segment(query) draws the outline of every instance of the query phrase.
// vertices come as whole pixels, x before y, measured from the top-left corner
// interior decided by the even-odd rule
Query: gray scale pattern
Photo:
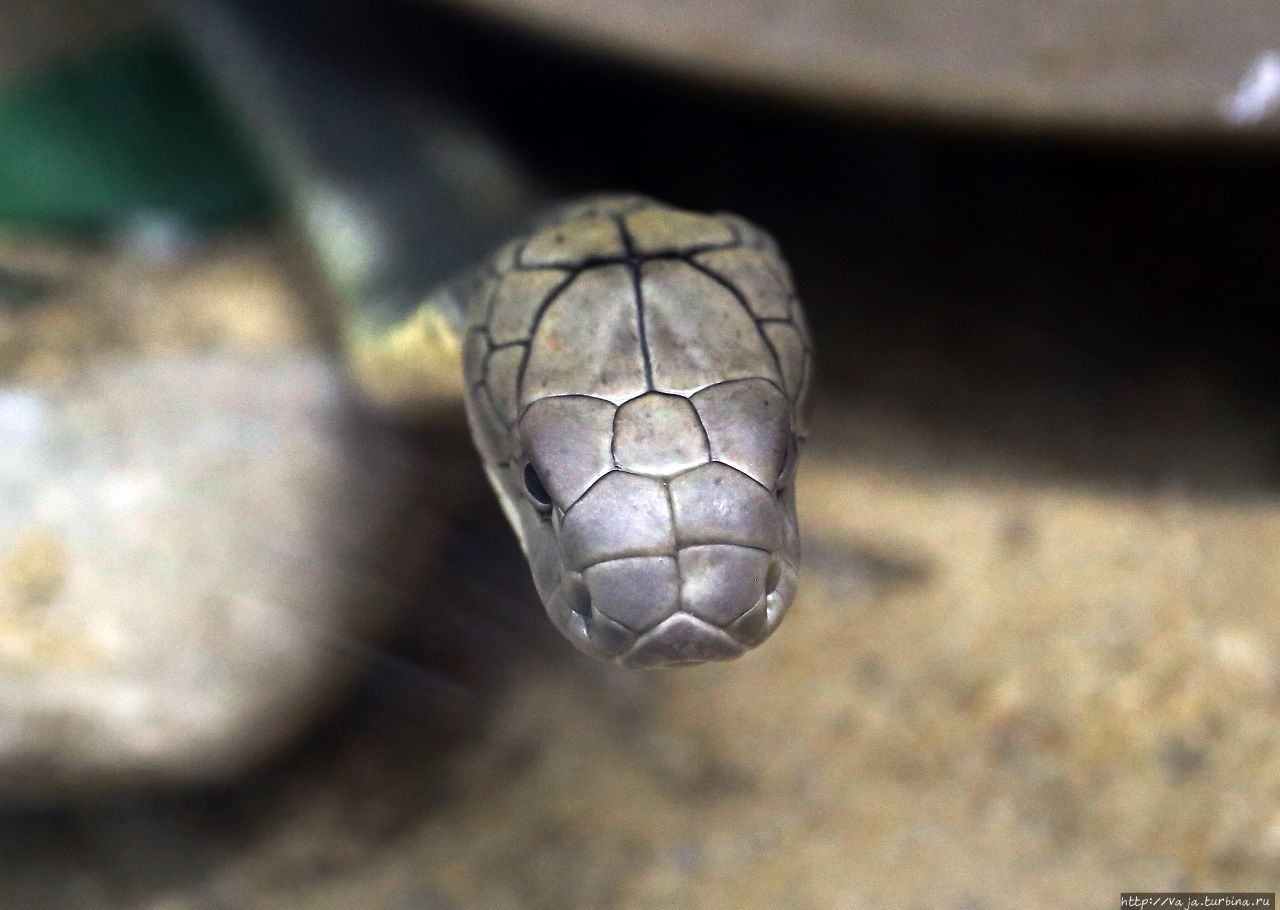
[[[640,197],[602,197],[563,210],[521,243],[506,246],[488,265],[485,289],[471,298],[464,352],[468,412],[489,476],[530,560],[536,585],[553,622],[586,653],[632,666],[660,666],[736,657],[771,635],[789,606],[798,583],[799,543],[793,484],[811,368],[811,344],[785,264],[769,236],[737,216],[683,212]]]

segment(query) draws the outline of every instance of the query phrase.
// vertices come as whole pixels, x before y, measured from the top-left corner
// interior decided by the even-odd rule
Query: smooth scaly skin
[[[785,266],[769,236],[736,216],[689,214],[640,197],[600,197],[565,209],[531,236],[504,246],[488,265],[484,282],[469,296],[464,356],[468,416],[491,481],[529,559],[538,591],[553,622],[581,651],[630,666],[661,666],[734,658],[764,640],[777,627],[796,591],[800,551],[793,484],[810,370],[810,342]]]

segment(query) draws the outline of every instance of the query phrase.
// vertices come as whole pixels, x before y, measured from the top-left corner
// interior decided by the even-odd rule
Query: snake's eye
[[[549,508],[553,503],[550,495],[532,463],[526,463],[523,476],[526,490],[529,495],[540,507]]]

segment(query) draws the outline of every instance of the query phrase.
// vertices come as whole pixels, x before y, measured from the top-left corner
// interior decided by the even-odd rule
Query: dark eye
[[[532,499],[543,507],[550,507],[552,503],[551,497],[532,463],[527,463],[524,470],[524,482],[526,490]]]

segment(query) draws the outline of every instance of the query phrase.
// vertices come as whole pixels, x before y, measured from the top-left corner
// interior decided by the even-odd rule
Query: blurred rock
[[[288,740],[349,676],[348,642],[365,640],[384,626],[405,580],[432,552],[431,508],[418,509],[416,524],[398,527],[421,556],[397,567],[393,589],[364,578],[388,554],[380,540],[405,503],[402,483],[418,465],[400,444],[349,414],[337,377],[319,355],[281,354],[272,357],[182,356],[99,360],[66,382],[43,388],[11,384],[0,393],[0,799],[25,800],[121,785],[218,779],[242,770]]]

